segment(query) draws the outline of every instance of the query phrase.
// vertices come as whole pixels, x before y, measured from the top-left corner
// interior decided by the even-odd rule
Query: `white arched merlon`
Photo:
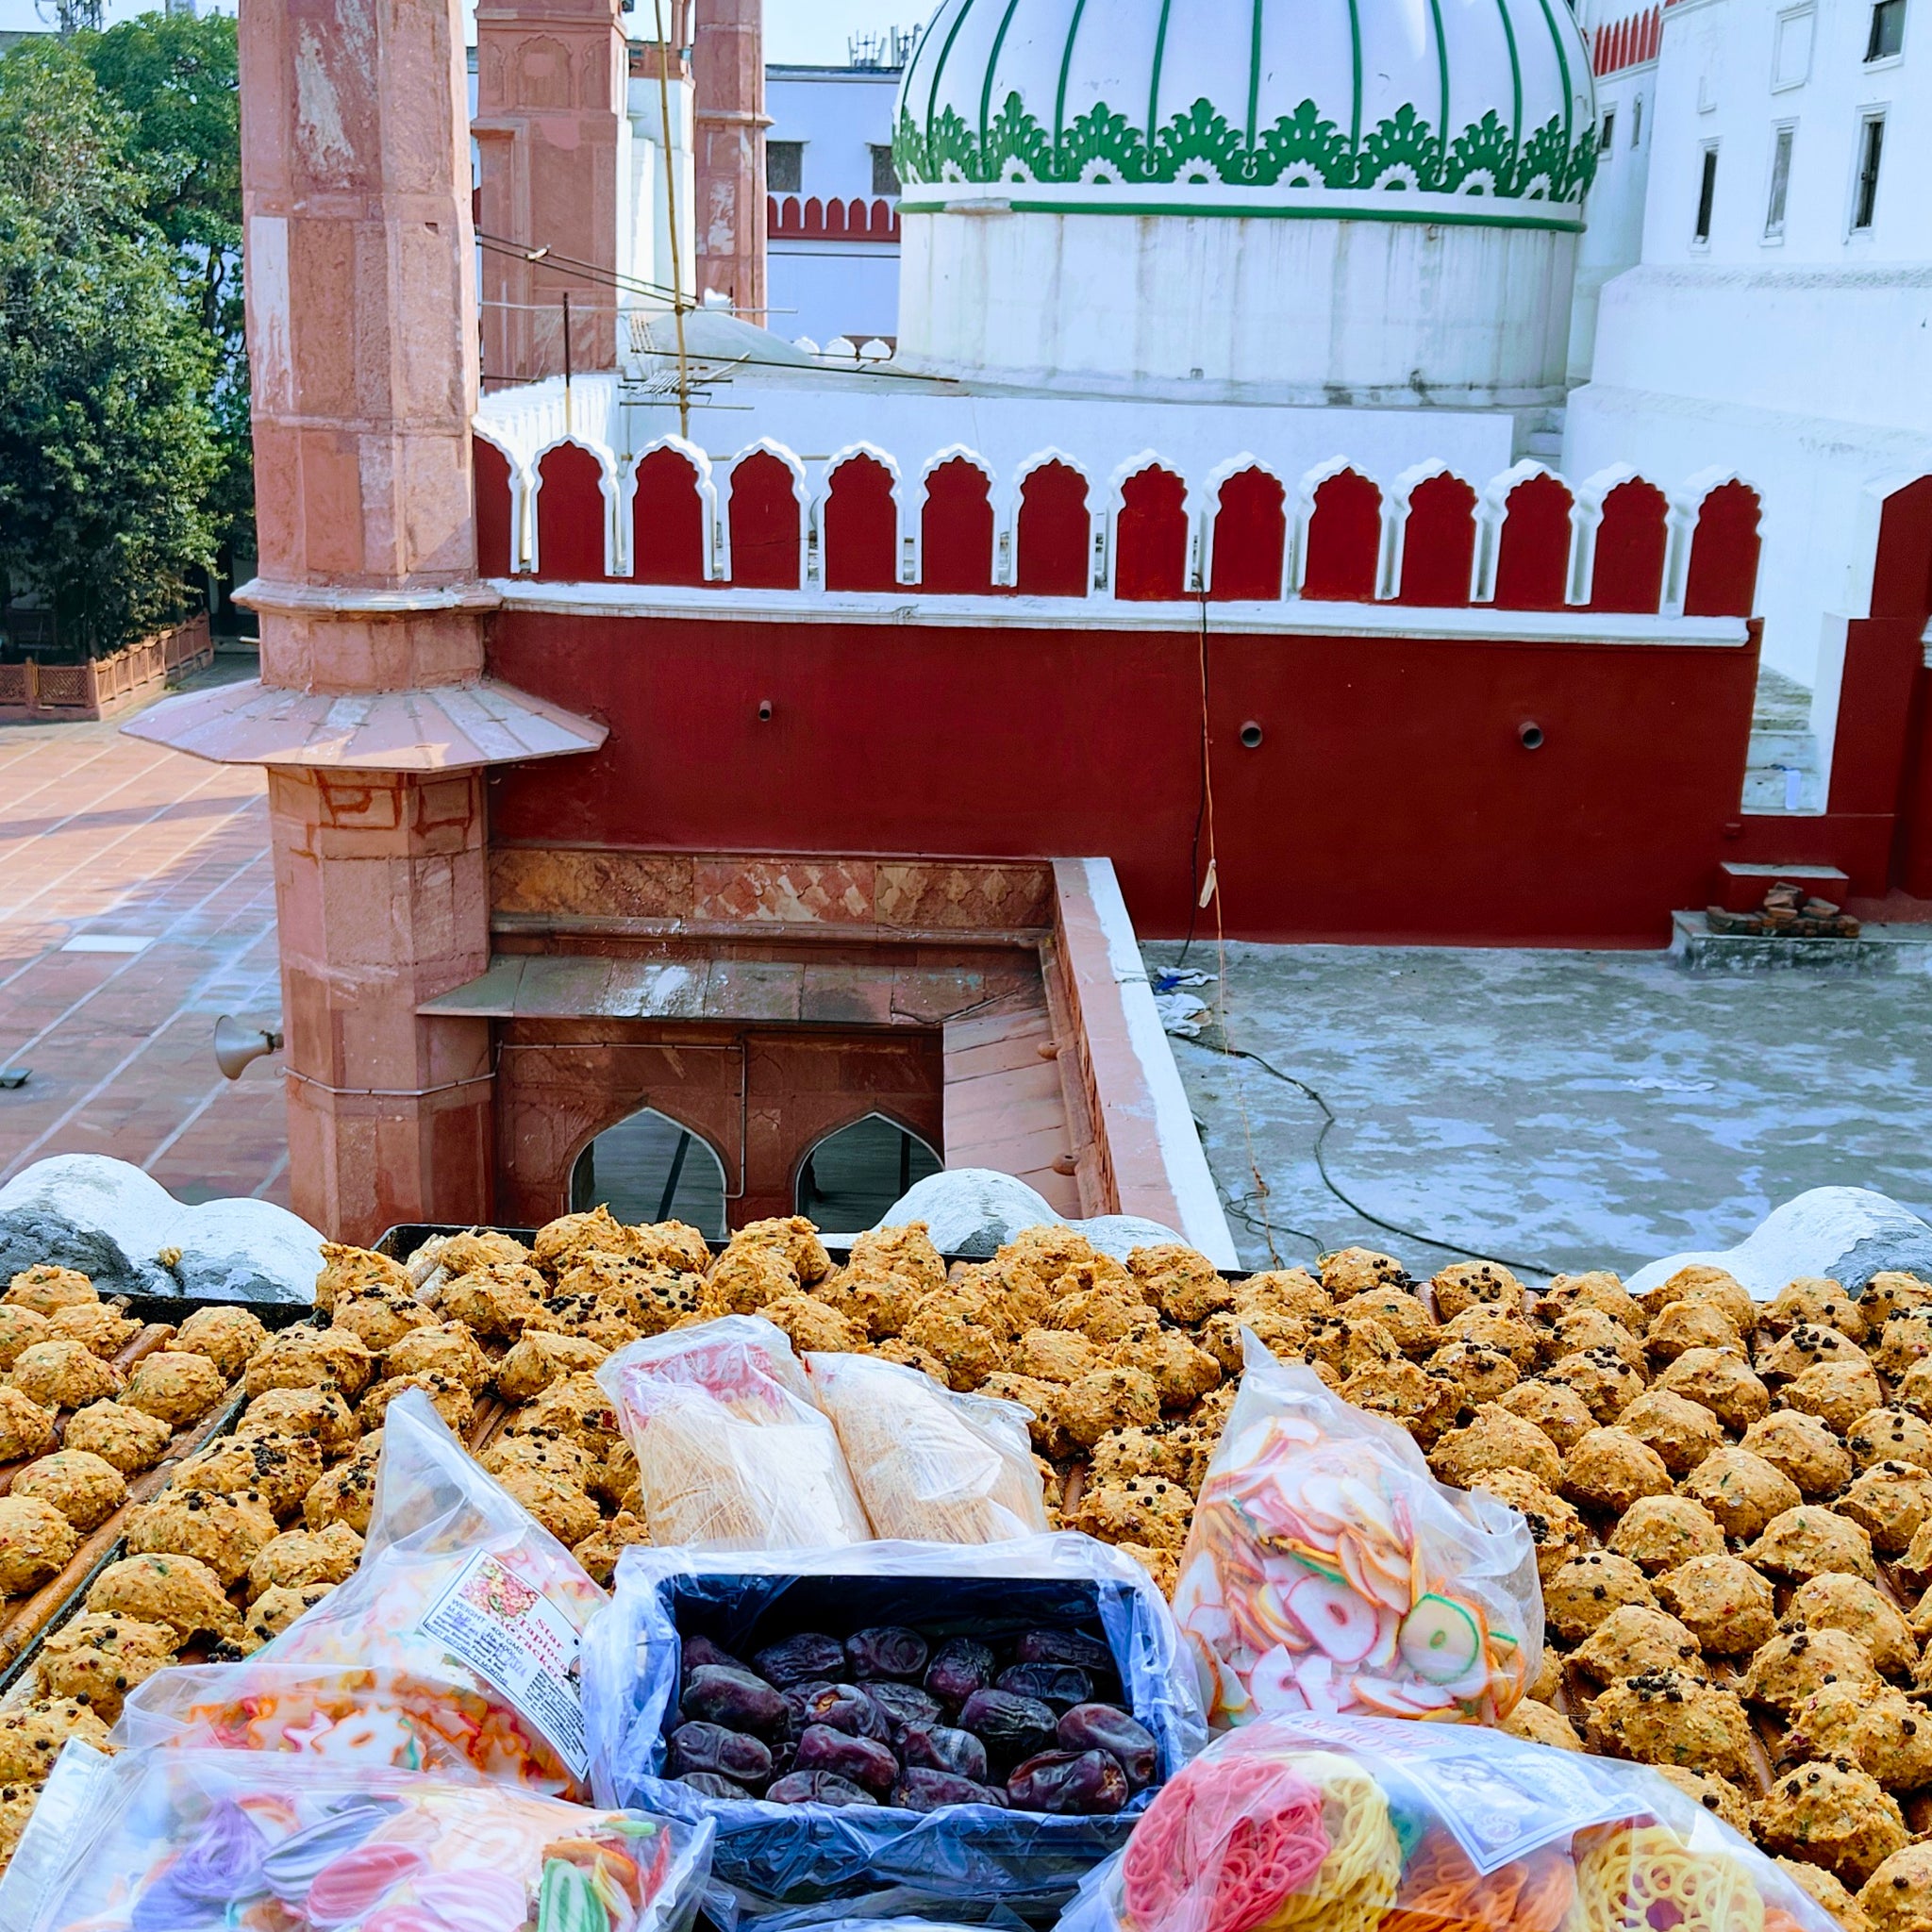
[[[1592,595],[1596,542],[1606,499],[1614,490],[1630,481],[1648,481],[1629,463],[1617,463],[1599,470],[1575,489],[1571,512],[1572,532],[1571,573],[1566,601],[1572,607],[1588,606]]]
[[[1479,493],[1476,508],[1476,542],[1471,602],[1484,605],[1494,601],[1502,535],[1513,493],[1523,483],[1548,476],[1563,488],[1574,508],[1574,493],[1560,475],[1537,460],[1525,458],[1493,478]],[[1570,581],[1570,559],[1566,558],[1564,578],[1566,589]],[[1572,521],[1572,549],[1575,525]]]
[[[528,470],[512,447],[497,436],[473,425],[473,434],[477,441],[487,443],[503,458],[508,471],[510,498],[510,538],[509,575],[514,575],[524,571],[528,548],[529,528],[534,526],[527,510],[532,480]]]
[[[1291,492],[1289,481],[1274,465],[1246,450],[1217,464],[1203,480],[1199,494],[1199,510],[1196,522],[1198,564],[1190,587],[1198,593],[1209,591],[1213,580],[1215,529],[1224,488],[1235,476],[1252,470],[1269,475],[1283,488],[1285,506]],[[1293,519],[1288,518],[1280,595],[1292,595]]]
[[[894,507],[894,572],[898,582],[916,582],[905,574],[916,557],[910,534],[912,524],[911,492],[899,461],[877,444],[862,440],[843,445],[823,461],[818,488],[813,492],[809,515],[808,542],[812,556],[813,582],[823,587],[825,554],[823,518],[841,468],[858,458],[867,458],[884,467],[891,480],[891,495]]]
[[[1108,598],[1116,594],[1119,547],[1119,520],[1124,508],[1124,489],[1136,476],[1154,469],[1177,478],[1182,484],[1187,534],[1183,578],[1184,586],[1199,590],[1201,579],[1201,517],[1198,494],[1184,467],[1148,447],[1117,465],[1108,476],[1099,518],[1098,551],[1094,588]]]
[[[617,508],[620,496],[617,455],[607,443],[592,440],[581,432],[560,431],[536,449],[529,459],[529,508],[527,541],[528,571],[533,574],[541,570],[538,503],[543,484],[541,470],[544,458],[558,448],[574,445],[591,455],[598,464],[600,495],[604,508],[603,551],[605,575],[615,575],[617,560]]]
[[[1291,491],[1292,511],[1289,519],[1288,557],[1285,560],[1285,594],[1300,597],[1305,585],[1308,540],[1316,495],[1323,484],[1340,475],[1351,472],[1374,481],[1366,470],[1348,457],[1337,455],[1304,472]],[[1378,491],[1386,506],[1386,495],[1377,484]],[[1384,528],[1384,546],[1388,538]]]
[[[1440,475],[1447,475],[1466,484],[1474,495],[1474,485],[1440,458],[1430,458],[1402,471],[1383,494],[1381,506],[1382,547],[1378,562],[1377,599],[1385,602],[1399,597],[1406,552],[1407,530],[1413,491],[1424,482]],[[1473,549],[1470,593],[1474,600],[1476,573],[1475,558]]]
[[[996,549],[1004,547],[1011,554],[1011,572],[1007,581],[1017,583],[1019,556],[1018,517],[1027,479],[1037,472],[1058,464],[1078,475],[1085,487],[1090,526],[1087,573],[1089,592],[1107,588],[1099,570],[1104,564],[1105,519],[1096,504],[1096,478],[1084,462],[1058,446],[1048,446],[1022,459],[1007,482],[995,488],[993,494]],[[1001,546],[1002,532],[1011,531],[1010,541]]]
[[[730,528],[729,508],[739,466],[762,452],[775,458],[791,475],[793,498],[799,508],[799,581],[802,587],[808,580],[810,491],[804,462],[793,449],[766,436],[741,449],[730,458],[719,488],[713,529],[713,549],[717,563],[715,577],[722,582],[731,580]]]
[[[675,432],[657,437],[624,459],[619,472],[620,489],[617,522],[622,575],[635,576],[637,559],[634,554],[634,508],[640,467],[652,456],[667,449],[683,457],[693,465],[701,505],[704,553],[708,579],[715,545],[715,534],[719,522],[719,498],[710,458],[701,447]]]
[[[978,470],[987,480],[989,498],[994,512],[994,542],[991,582],[997,587],[1010,580],[1001,574],[1002,544],[998,499],[999,482],[997,470],[983,454],[964,443],[954,442],[934,453],[920,469],[911,532],[905,545],[910,572],[904,580],[913,585],[923,580],[923,515],[930,497],[930,481],[937,472],[958,459]]]
[[[1732,482],[1743,485],[1762,501],[1761,489],[1735,469],[1714,464],[1697,472],[1667,494],[1667,541],[1662,614],[1674,617],[1682,616],[1688,590],[1688,575],[1698,523],[1705,502],[1717,490]]]

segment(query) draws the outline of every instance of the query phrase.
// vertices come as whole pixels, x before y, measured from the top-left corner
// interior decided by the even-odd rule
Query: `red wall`
[[[609,720],[613,734],[602,753],[507,773],[491,784],[495,840],[655,849],[901,854],[983,858],[1108,855],[1143,936],[1177,935],[1188,924],[1200,781],[1199,632],[981,630],[568,616],[508,609],[497,619],[491,669],[523,689]],[[1223,908],[1230,935],[1250,938],[1659,945],[1674,908],[1704,904],[1738,808],[1757,666],[1757,649],[1221,635],[1209,641],[1210,722]],[[1264,728],[1259,749],[1238,742],[1247,721]],[[1531,722],[1545,735],[1533,753],[1517,737]]]

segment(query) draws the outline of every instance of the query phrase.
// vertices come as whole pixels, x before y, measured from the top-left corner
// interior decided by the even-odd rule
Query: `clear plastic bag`
[[[813,1353],[805,1357],[818,1401],[834,1426],[857,1491],[876,1537],[900,1541],[988,1543],[1049,1533],[1043,1487],[1030,1446],[1027,1411],[1015,1403],[951,1392],[916,1369],[867,1356]]]
[[[570,1554],[475,1463],[420,1391],[408,1391],[389,1407],[371,1522],[358,1571],[260,1651],[238,1664],[165,1670],[129,1693],[114,1740],[125,1744],[175,1743],[303,1751],[370,1765],[458,1770],[569,1798],[586,1795],[588,1761],[578,1670],[584,1628],[608,1599]]]
[[[596,1377],[616,1407],[622,1428],[639,1460],[641,1493],[656,1544],[746,1550],[843,1545],[870,1541],[871,1532],[832,1425],[817,1406],[806,1371],[781,1329],[758,1317],[729,1317],[628,1344],[599,1367]]]
[[[1203,1674],[1204,1702],[1216,1727],[1300,1710],[1496,1723],[1519,1703],[1539,1666],[1543,1619],[1533,1540],[1521,1515],[1492,1497],[1440,1485],[1405,1430],[1341,1401],[1311,1371],[1284,1365],[1244,1330],[1245,1375],[1203,1486],[1182,1557],[1173,1605]]]
[[[1538,1745],[1487,1728],[1309,1714],[1262,1721],[1220,1738],[1159,1793],[1122,1855],[1095,1871],[1059,1922],[1058,1932],[1838,1932],[1833,1921],[1783,1871],[1710,1812],[1647,1768]]]
[[[893,1911],[937,1915],[1005,1902],[1031,1914],[1061,1904],[1085,1872],[1121,1844],[1149,1796],[1141,1790],[1116,1817],[1052,1816],[966,1803],[920,1813],[890,1804],[847,1807],[709,1797],[668,1775],[666,1730],[677,1721],[685,1640],[701,1637],[735,1657],[749,1657],[772,1641],[813,1629],[845,1636],[863,1626],[906,1625],[930,1635],[1003,1639],[1034,1629],[1083,1629],[1097,1634],[1111,1653],[1124,1704],[1157,1742],[1156,1786],[1199,1751],[1208,1737],[1192,1670],[1164,1599],[1133,1560],[1083,1536],[1056,1535],[989,1546],[880,1541],[851,1549],[733,1554],[631,1548],[620,1557],[610,1609],[593,1624],[585,1652],[586,1701],[597,1802],[718,1824],[712,1877],[733,1889],[740,1911],[758,1919],[784,1908],[891,1893]]]
[[[67,1832],[57,1857],[24,1844],[25,1879],[0,1902],[9,1932],[187,1932],[235,1924],[308,1932],[518,1932],[531,1923],[548,1932],[681,1932],[693,1921],[708,1866],[709,1826],[605,1812],[473,1780],[446,1780],[282,1754],[180,1749],[127,1753],[110,1759],[71,1745],[49,1781]]]

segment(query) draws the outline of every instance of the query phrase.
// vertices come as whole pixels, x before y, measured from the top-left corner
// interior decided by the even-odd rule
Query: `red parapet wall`
[[[896,206],[885,199],[824,200],[789,195],[767,197],[767,239],[777,241],[846,241],[896,245],[902,237]]]
[[[1592,642],[1572,615],[1561,637],[1436,636],[1227,632],[1212,605],[1171,628],[1109,627],[1097,604],[1091,626],[964,625],[594,614],[508,608],[495,623],[491,668],[521,688],[611,722],[609,741],[596,756],[505,774],[492,791],[492,835],[503,843],[642,850],[909,855],[1001,859],[1081,850],[1113,858],[1139,930],[1152,938],[1186,930],[1202,868],[1202,688],[1207,687],[1222,916],[1231,936],[1260,940],[1663,945],[1673,908],[1704,904],[1738,808],[1756,680],[1756,646],[1689,641]]]
[[[671,438],[623,462],[587,440],[548,442],[522,464],[477,438],[477,521],[485,575],[557,581],[792,591],[1146,601],[1203,595],[1213,603],[1399,603],[1419,608],[1741,616],[1753,613],[1758,559],[1757,492],[1731,476],[1689,485],[1675,495],[1623,468],[1575,489],[1536,464],[1521,464],[1482,490],[1438,463],[1420,465],[1385,485],[1341,459],[1293,481],[1241,458],[1196,486],[1155,460],[1104,488],[1062,454],[1047,451],[1005,479],[976,452],[950,447],[916,472],[868,447],[811,464],[772,442],[720,463]]]
[[[1651,7],[1613,23],[1601,25],[1594,29],[1591,42],[1592,67],[1597,77],[1604,77],[1656,59],[1660,46],[1663,8]]]

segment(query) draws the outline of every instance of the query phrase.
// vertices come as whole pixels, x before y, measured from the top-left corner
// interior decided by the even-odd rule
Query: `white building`
[[[909,37],[894,36],[876,53],[863,48],[848,66],[770,65],[766,70],[768,216],[768,283],[771,328],[779,335],[823,344],[842,336],[858,345],[874,337],[890,342],[896,335],[899,291],[898,179],[892,158],[894,104]]]
[[[1606,221],[1585,248],[1585,272],[1601,289],[1593,332],[1580,325],[1574,339],[1590,380],[1570,398],[1565,464],[1581,475],[1615,458],[1673,480],[1715,467],[1736,469],[1763,491],[1765,664],[1808,688],[1821,767],[1828,758],[1848,621],[1867,616],[1879,508],[1888,495],[1932,465],[1932,0],[1675,0],[1657,20],[1655,61],[1607,75],[1601,99],[1620,116],[1645,101],[1642,143],[1624,175],[1607,169]],[[1640,180],[1642,203],[1641,251],[1620,275]],[[1807,780],[1804,804],[1813,809],[1830,782],[1824,768]]]

